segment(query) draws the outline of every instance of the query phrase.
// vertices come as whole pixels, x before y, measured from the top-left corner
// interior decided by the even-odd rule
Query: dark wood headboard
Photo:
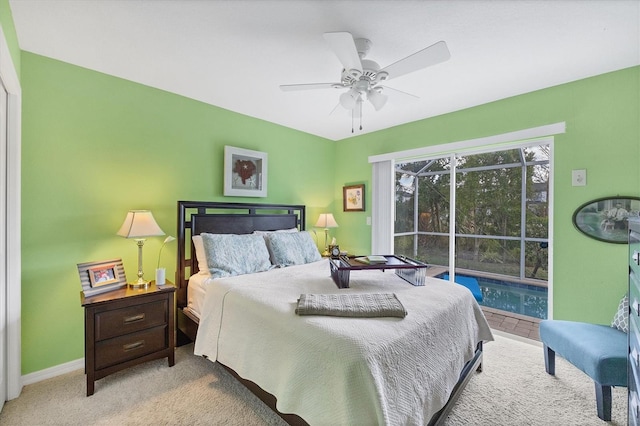
[[[305,229],[305,205],[264,204],[216,202],[178,201],[177,227],[178,243],[178,256],[176,273],[177,305],[179,310],[187,306],[187,288],[189,276],[198,272],[198,265],[193,244],[191,237],[205,232],[223,234],[244,234],[251,233],[256,230],[267,231],[297,227],[301,231]]]

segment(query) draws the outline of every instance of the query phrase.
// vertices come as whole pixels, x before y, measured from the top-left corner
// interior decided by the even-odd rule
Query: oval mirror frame
[[[591,238],[605,242],[619,244],[624,244],[628,243],[628,217],[640,217],[640,197],[626,196],[615,196],[596,199],[588,202],[577,208],[573,215],[572,220],[573,224],[577,230]]]

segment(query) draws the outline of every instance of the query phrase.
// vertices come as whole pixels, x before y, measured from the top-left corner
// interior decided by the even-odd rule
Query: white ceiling
[[[462,109],[532,91],[640,64],[640,0],[472,1],[168,1],[9,0],[21,49],[172,92],[223,108],[334,140],[338,140]],[[389,81],[384,85],[419,96],[419,101],[397,104],[390,102],[377,113],[368,103],[363,110],[363,130],[351,133],[351,115],[337,106],[340,92],[334,89],[282,93],[280,84],[339,82],[342,66],[323,38],[323,32],[346,31],[373,42],[368,56],[383,67],[443,39],[451,52],[451,60]]]

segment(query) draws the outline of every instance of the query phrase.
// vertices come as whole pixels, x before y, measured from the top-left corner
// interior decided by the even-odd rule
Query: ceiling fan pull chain
[[[360,118],[360,125],[359,130],[362,131],[362,103],[360,105],[360,112],[359,110]]]
[[[352,111],[352,135],[354,132],[354,113],[355,113],[353,109]]]

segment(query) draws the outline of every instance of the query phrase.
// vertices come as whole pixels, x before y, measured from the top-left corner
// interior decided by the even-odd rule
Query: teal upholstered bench
[[[539,330],[544,349],[545,368],[547,373],[555,376],[555,357],[556,353],[587,374],[595,383],[597,411],[598,417],[606,421],[610,421],[612,401],[611,386],[627,386],[627,362],[628,346],[626,333],[610,326],[578,322],[555,320],[542,320],[540,324]]]

